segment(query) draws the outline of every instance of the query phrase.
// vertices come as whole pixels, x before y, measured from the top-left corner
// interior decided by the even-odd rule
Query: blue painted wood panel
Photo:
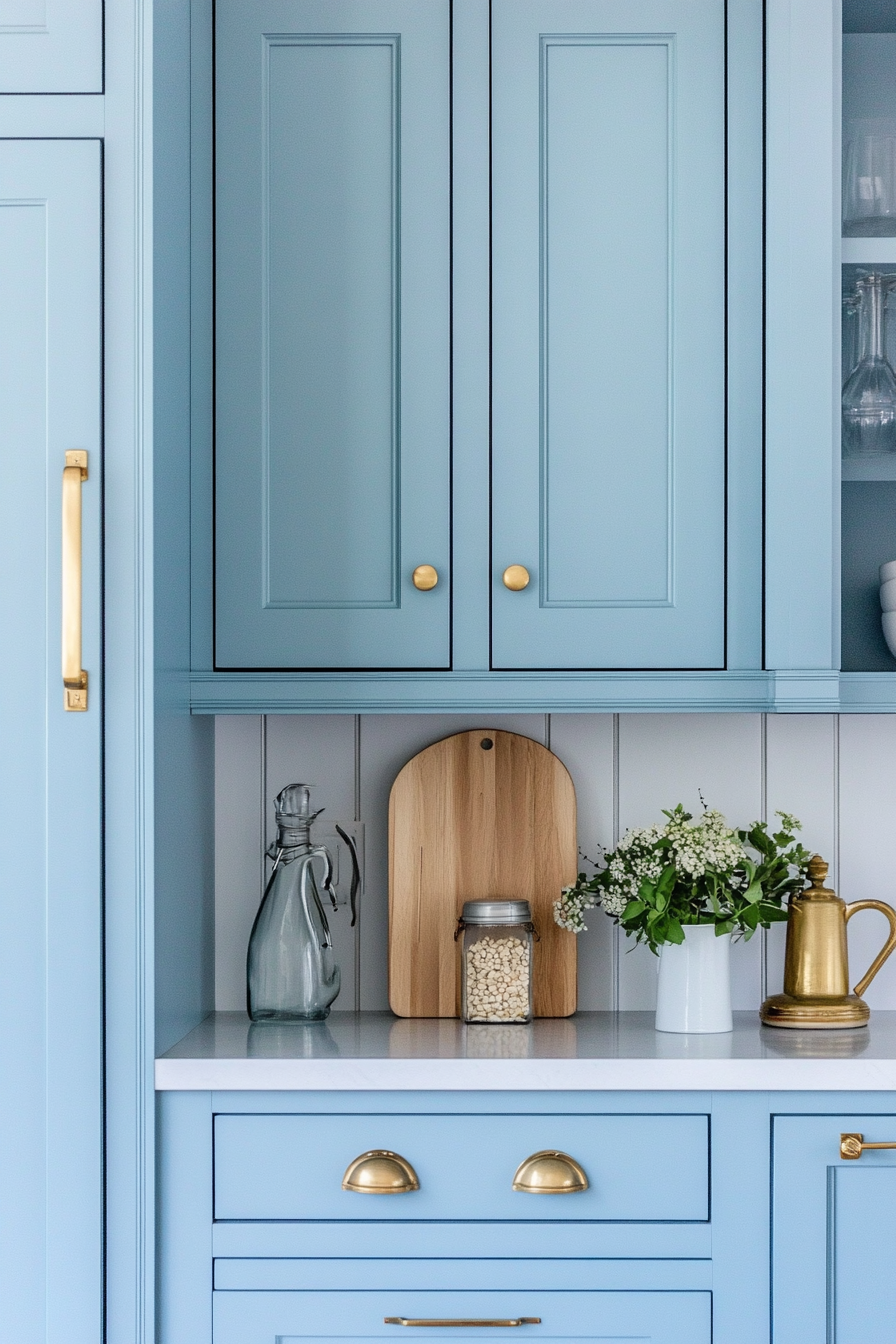
[[[287,1344],[291,1339],[432,1337],[432,1329],[384,1325],[384,1316],[444,1318],[494,1318],[541,1317],[541,1323],[520,1328],[528,1339],[560,1338],[620,1342],[636,1339],[644,1344],[709,1344],[711,1333],[711,1294],[696,1292],[651,1293],[575,1292],[544,1292],[520,1289],[512,1292],[422,1292],[288,1293],[216,1292],[214,1296],[214,1337],[217,1344]],[[503,1336],[507,1330],[470,1328],[454,1331],[449,1328],[437,1331],[440,1340],[458,1341],[471,1338]]]
[[[102,1253],[101,980],[101,743],[102,693],[100,598],[101,441],[100,148],[96,141],[5,141],[0,142],[0,442],[5,475],[0,500],[0,625],[3,632],[0,684],[3,724],[0,758],[0,1134],[0,1295],[3,1337],[25,1344],[95,1344],[101,1334]],[[83,664],[89,675],[89,712],[64,712],[60,646],[61,490],[65,454],[68,449],[88,449],[90,479],[82,486]]]
[[[376,1115],[217,1115],[215,1122],[215,1219],[342,1219],[375,1221],[446,1219],[653,1221],[705,1220],[708,1216],[708,1121],[706,1115],[455,1115]],[[415,1167],[421,1189],[392,1198],[364,1195],[341,1189],[342,1176],[354,1157],[377,1147],[401,1153]],[[589,1190],[569,1196],[536,1196],[512,1191],[513,1172],[526,1157],[543,1149],[559,1149],[580,1160],[589,1178]],[[668,1151],[677,1154],[674,1165],[661,1160]]]
[[[493,8],[493,425],[492,664],[500,668],[707,668],[723,666],[725,653],[725,21],[723,0],[647,0],[635,8],[620,0],[497,0]],[[523,592],[509,592],[500,579],[506,565],[526,565],[533,580]]]
[[[550,1257],[528,1258],[505,1258],[504,1225],[497,1244],[497,1229],[492,1229],[492,1257],[471,1258],[466,1243],[467,1224],[454,1223],[438,1226],[444,1243],[441,1257],[394,1259],[385,1253],[369,1258],[358,1257],[354,1243],[358,1228],[350,1229],[352,1255],[341,1258],[217,1258],[214,1263],[214,1289],[234,1291],[365,1291],[386,1289],[396,1291],[479,1291],[532,1288],[551,1291],[610,1290],[710,1290],[713,1270],[710,1260],[695,1261],[676,1256],[666,1260],[626,1259],[618,1256],[596,1259],[557,1256],[552,1244]]]
[[[896,1114],[840,1114],[776,1117],[774,1123],[773,1304],[773,1342],[781,1344],[814,1344],[821,1339],[843,1344],[866,1344],[891,1338],[896,1304],[892,1259],[892,1236],[896,1212],[896,1154],[886,1151],[866,1152],[856,1161],[843,1161],[838,1154],[841,1132],[862,1133],[867,1141],[896,1141]]]
[[[268,0],[250,7],[227,0],[216,8],[216,654],[218,667],[277,668],[448,667],[450,656],[449,434],[450,220],[449,6],[446,0],[312,0]],[[415,590],[410,576],[421,563],[436,566],[440,583],[429,592]]]
[[[4,0],[0,0],[0,93],[101,93],[103,88],[103,0]]]

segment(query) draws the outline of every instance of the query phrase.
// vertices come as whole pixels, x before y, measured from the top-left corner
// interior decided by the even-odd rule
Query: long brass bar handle
[[[868,1143],[864,1142],[863,1135],[859,1133],[842,1133],[840,1137],[840,1155],[843,1160],[856,1160],[860,1158],[864,1150],[891,1150],[896,1149],[896,1142],[888,1142]]]
[[[861,997],[880,969],[896,947],[896,911],[888,904],[879,900],[868,899],[847,904],[845,917],[847,921],[857,912],[867,909],[878,910],[887,917],[890,927],[890,934],[883,947],[863,977],[855,987],[854,992],[857,996]]]
[[[421,1319],[398,1317],[385,1317],[383,1323],[408,1327],[462,1327],[479,1328],[502,1327],[518,1327],[528,1324],[541,1324],[541,1318],[489,1319]]]
[[[81,486],[88,476],[88,454],[86,450],[66,451],[62,485],[62,532],[61,541],[62,563],[62,639],[62,676],[64,688],[64,706],[66,711],[82,712],[88,709],[88,677],[82,666],[82,531]]]

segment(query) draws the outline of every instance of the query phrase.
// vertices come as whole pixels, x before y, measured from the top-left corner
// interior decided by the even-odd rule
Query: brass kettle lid
[[[834,890],[826,886],[825,882],[829,869],[829,865],[820,855],[816,854],[808,862],[807,875],[811,885],[799,893],[796,899],[803,900],[831,900],[840,901],[841,899]]]

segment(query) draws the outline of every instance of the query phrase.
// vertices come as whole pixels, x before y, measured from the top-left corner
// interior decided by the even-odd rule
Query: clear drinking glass
[[[843,222],[843,236],[896,236],[896,121],[889,119],[849,120],[844,130],[842,200]]]
[[[529,903],[524,900],[465,901],[457,932],[463,932],[462,959],[462,1019],[468,1023],[527,1023],[532,1019],[532,942],[534,930]]]
[[[885,332],[887,297],[896,282],[896,276],[872,272],[859,277],[854,294],[845,301],[858,304],[859,361],[847,379],[842,392],[842,449],[844,457],[865,457],[896,452],[896,374],[886,357]]]
[[[324,1020],[340,990],[340,970],[336,964],[320,891],[328,896],[336,910],[336,899],[332,884],[333,867],[330,853],[323,847],[311,847],[310,825],[319,813],[310,812],[310,787],[295,783],[282,790],[275,801],[278,837],[272,852],[275,864],[251,933],[247,957],[248,1011],[252,1021],[294,1022]],[[319,890],[314,870],[315,861],[322,863],[322,878]]]

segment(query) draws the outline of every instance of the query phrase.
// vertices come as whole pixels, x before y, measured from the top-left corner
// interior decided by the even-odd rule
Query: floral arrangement
[[[785,902],[790,895],[803,889],[810,853],[795,839],[801,823],[790,814],[779,812],[780,828],[770,835],[766,822],[754,822],[747,830],[732,830],[720,812],[706,808],[697,821],[679,804],[671,811],[664,811],[665,824],[629,830],[590,877],[581,872],[575,884],[564,889],[554,906],[554,922],[575,934],[585,930],[584,911],[599,906],[637,942],[645,942],[655,954],[662,943],[683,943],[685,925],[714,924],[717,937],[731,932],[749,939],[758,928],[786,919]]]

